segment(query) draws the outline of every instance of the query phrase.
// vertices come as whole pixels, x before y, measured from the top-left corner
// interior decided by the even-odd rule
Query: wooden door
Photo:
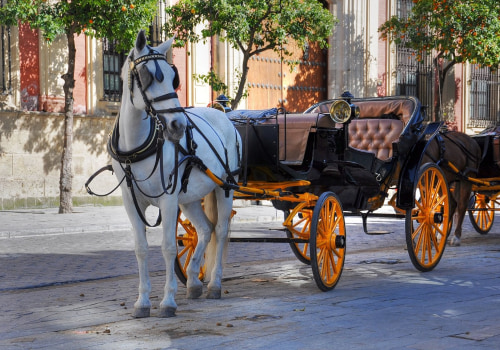
[[[276,107],[284,107],[287,112],[302,112],[311,105],[327,98],[327,57],[326,50],[321,50],[318,45],[311,45],[304,51],[290,43],[286,49],[295,53],[292,57],[284,57],[272,51],[267,51],[257,56],[253,56],[249,62],[249,72],[247,83],[249,94],[247,100],[248,109],[258,110]],[[292,61],[298,62],[291,72],[288,62]]]

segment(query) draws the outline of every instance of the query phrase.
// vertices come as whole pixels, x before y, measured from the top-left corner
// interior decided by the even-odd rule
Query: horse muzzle
[[[184,135],[186,127],[186,124],[185,119],[181,118],[173,118],[166,123],[166,127],[164,131],[164,137],[170,141],[175,142],[179,141]]]

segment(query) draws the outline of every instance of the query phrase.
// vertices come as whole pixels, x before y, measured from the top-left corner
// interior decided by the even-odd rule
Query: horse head
[[[145,111],[148,116],[157,120],[157,126],[162,127],[165,137],[171,141],[176,142],[182,138],[187,124],[187,120],[175,91],[179,85],[179,76],[175,67],[167,62],[166,55],[173,42],[174,37],[156,47],[148,46],[145,34],[142,29],[138,34],[135,46],[130,52],[122,70],[122,78],[124,85],[128,83],[128,89],[123,91],[122,102],[129,99],[135,109]]]

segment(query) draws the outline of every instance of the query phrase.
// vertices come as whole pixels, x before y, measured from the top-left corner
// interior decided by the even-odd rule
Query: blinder
[[[143,65],[138,71],[138,78],[140,82],[141,89],[144,91],[148,89],[149,87],[153,82],[153,76],[146,65]],[[162,76],[162,81],[163,79],[163,74]]]
[[[175,74],[174,77],[173,82],[173,86],[174,90],[177,90],[180,84],[180,79],[179,75],[178,70],[175,65],[171,64],[171,68],[173,69]]]

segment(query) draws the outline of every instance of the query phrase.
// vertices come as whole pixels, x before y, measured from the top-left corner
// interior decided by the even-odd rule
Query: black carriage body
[[[335,123],[328,112],[334,100],[325,101],[312,106],[304,114],[267,113],[266,118],[247,118],[244,111],[233,111],[229,116],[235,123],[243,142],[243,170],[240,179],[243,183],[250,181],[275,182],[301,179],[310,181],[310,186],[288,189],[300,193],[310,192],[318,196],[325,192],[330,191],[338,195],[344,210],[355,212],[363,210],[376,210],[382,206],[390,187],[402,188],[398,193],[398,206],[405,208],[413,206],[413,196],[414,184],[424,149],[437,130],[436,126],[429,128],[422,125],[424,117],[421,113],[421,106],[418,100],[412,97],[387,97],[381,98],[351,99],[351,103],[360,107],[360,116],[343,124]],[[294,206],[294,203],[274,203],[280,209],[287,210]]]

